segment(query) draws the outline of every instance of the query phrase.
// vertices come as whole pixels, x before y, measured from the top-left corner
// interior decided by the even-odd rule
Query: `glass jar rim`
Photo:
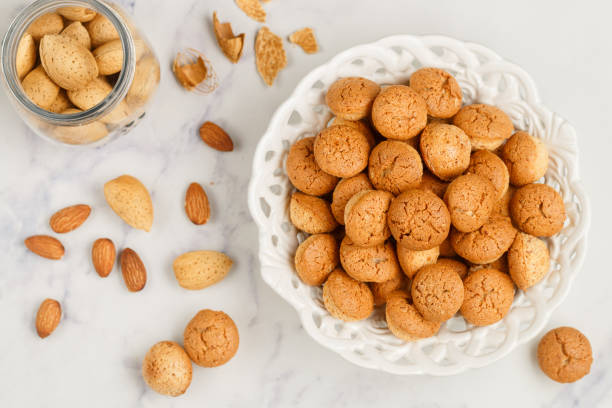
[[[106,4],[98,0],[36,0],[23,8],[11,22],[2,42],[1,55],[1,68],[6,89],[19,103],[22,107],[42,121],[55,125],[74,126],[86,124],[96,120],[112,111],[119,102],[124,99],[133,81],[135,70],[135,47],[133,38],[127,25],[119,13]],[[93,107],[78,113],[64,114],[51,112],[34,104],[25,93],[17,74],[16,59],[18,44],[29,26],[36,18],[60,8],[69,6],[86,7],[91,8],[108,19],[117,30],[123,49],[124,56],[122,68],[113,90],[99,103]]]

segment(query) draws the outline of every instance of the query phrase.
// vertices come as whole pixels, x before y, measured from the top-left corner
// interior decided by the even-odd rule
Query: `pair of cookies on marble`
[[[511,248],[507,258],[513,278],[519,287],[526,288],[537,282],[548,270],[548,253],[545,243],[530,235],[549,236],[557,232],[564,220],[563,202],[543,185],[526,186],[515,194],[513,186],[529,185],[545,174],[548,158],[544,144],[524,132],[513,133],[512,122],[502,110],[488,105],[469,105],[461,109],[461,91],[454,78],[441,69],[425,68],[416,72],[410,79],[410,87],[398,85],[383,89],[365,78],[343,78],[332,84],[325,98],[336,119],[315,138],[302,139],[292,146],[287,159],[287,174],[298,191],[290,199],[290,218],[297,228],[312,235],[299,246],[295,260],[297,273],[306,284],[323,286],[324,303],[332,315],[344,320],[359,320],[369,316],[374,306],[387,303],[387,317],[390,328],[399,337],[412,340],[434,334],[441,323],[460,310],[469,322],[480,325],[490,324],[503,318],[512,303],[514,286],[509,276],[496,269],[477,267],[468,280],[462,280],[468,269],[461,260],[438,258],[438,246],[447,248],[448,256],[458,255],[476,265],[496,263]],[[346,235],[339,246],[333,233],[343,223]],[[377,145],[373,130],[363,120],[368,118],[384,140]],[[517,234],[508,215],[525,233]],[[537,208],[548,208],[552,211],[535,214]],[[481,308],[485,295],[491,307]],[[397,243],[397,253],[390,239],[391,234]],[[331,194],[331,203],[323,197]]]

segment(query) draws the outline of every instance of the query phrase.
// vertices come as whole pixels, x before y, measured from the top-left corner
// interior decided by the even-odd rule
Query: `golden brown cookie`
[[[496,201],[501,200],[508,190],[509,184],[509,175],[507,167],[501,159],[495,154],[487,150],[478,150],[472,154],[466,173],[479,175],[489,180],[495,188],[496,192]]]
[[[482,269],[495,269],[501,272],[508,274],[509,270],[507,257],[507,253],[506,253],[496,260],[490,263],[484,264],[470,264],[470,267],[468,271],[468,274],[474,271]]]
[[[439,246],[427,250],[417,251],[408,249],[398,244],[397,251],[397,256],[402,270],[406,275],[407,277],[412,278],[423,266],[435,263],[437,261],[439,254]]]
[[[468,267],[465,263],[460,261],[456,259],[448,258],[438,258],[436,265],[446,268],[453,271],[457,273],[461,279],[465,278],[468,273]]]
[[[375,99],[372,109],[372,119],[374,127],[385,137],[390,139],[407,140],[418,135],[425,127],[427,123],[427,106],[424,99],[415,91],[408,86],[400,85],[393,85],[383,89]]]
[[[471,273],[463,280],[465,291],[464,300],[460,310],[465,319],[470,323],[476,326],[486,326],[497,322],[504,318],[511,306],[514,299],[514,285],[508,275],[494,269],[481,269]]]
[[[510,211],[512,219],[520,230],[534,236],[545,237],[550,237],[561,231],[565,222],[566,216],[564,204],[563,200],[559,193],[550,186],[543,184],[529,184],[522,187],[515,192],[510,202]]]
[[[389,208],[388,215],[388,223],[391,233],[398,243],[408,249],[417,250],[426,250],[440,245],[448,235],[450,228],[450,215],[444,202],[432,192],[428,190],[413,189],[405,192],[394,198]]]
[[[376,143],[375,137],[369,125],[360,120],[356,121],[349,120],[337,117],[336,116],[328,126],[343,125],[347,126],[352,127],[364,134],[368,141],[370,148],[374,147]]]
[[[345,178],[355,176],[367,167],[370,150],[370,145],[365,135],[355,128],[343,125],[337,125],[323,129],[316,137],[314,143],[314,153],[315,161],[323,171],[334,176]]]
[[[372,151],[369,158],[368,176],[370,180],[376,189],[388,191],[396,195],[408,189],[420,186],[423,169],[421,158],[416,150],[404,142],[391,140],[380,142]]]
[[[490,150],[494,150],[501,146],[505,140],[511,137],[514,127],[509,117],[500,109],[494,106],[483,104],[476,104],[466,106],[460,109],[453,119],[453,124],[459,127],[467,134],[470,139],[473,151],[483,149]]]
[[[467,174],[458,177],[450,183],[445,193],[444,200],[448,208],[450,214],[452,225],[458,230],[462,232],[471,232],[476,230],[482,226],[489,218],[495,205],[497,194],[493,185],[489,180],[481,176],[474,174]]]
[[[502,196],[500,200],[498,200],[492,212],[493,215],[498,215],[508,217],[510,217],[510,206],[511,198],[516,190],[513,186],[508,186],[506,193]]]
[[[416,308],[426,320],[434,322],[443,322],[449,319],[457,313],[463,303],[464,293],[463,283],[458,273],[451,267],[444,263],[439,264],[435,263],[421,268],[414,277],[411,286],[411,292],[413,303]]]
[[[387,299],[386,310],[386,321],[391,332],[397,337],[406,341],[414,341],[435,335],[440,330],[440,323],[425,320],[424,318],[413,305],[409,303],[409,294],[401,289],[390,294]]]
[[[347,275],[341,268],[337,268],[329,276],[323,287],[323,300],[325,307],[332,316],[344,321],[355,321],[364,319],[370,316],[373,310],[374,304],[372,293],[367,284],[356,280]]]
[[[387,223],[387,219],[389,208],[393,195],[387,191],[365,190],[356,194],[350,199],[345,208],[345,228],[346,234],[352,241],[355,245],[366,246],[380,245],[390,237],[390,231]]]
[[[326,95],[326,104],[337,117],[355,121],[366,117],[370,114],[374,100],[380,91],[379,85],[372,81],[361,77],[348,77],[344,78],[340,78],[330,85]]]
[[[338,182],[338,178],[326,173],[316,164],[313,151],[314,137],[308,137],[295,142],[287,155],[286,166],[287,174],[293,186],[299,190],[307,194],[317,196],[324,195],[332,191]]]
[[[490,263],[500,258],[509,248],[514,240],[515,236],[517,232],[513,226],[510,219],[506,217],[493,217],[480,228],[472,232],[466,233],[453,229],[450,234],[451,245],[458,255],[472,263],[479,264],[483,264]]]
[[[429,172],[428,170],[424,169],[423,174],[419,188],[424,189],[430,190],[439,197],[443,198],[449,183],[441,180]]]
[[[332,213],[339,224],[344,225],[344,218],[346,203],[357,193],[364,190],[372,190],[372,185],[368,177],[365,173],[361,173],[349,178],[341,179],[334,190],[332,199],[331,208]]]
[[[507,258],[510,276],[514,282],[520,289],[525,290],[531,287],[543,279],[550,269],[550,260],[549,251],[546,242],[531,235],[519,232],[508,252]]]
[[[339,264],[339,258],[338,245],[336,240],[331,234],[316,234],[310,236],[298,246],[294,261],[297,274],[305,284],[313,286],[318,286],[324,283],[328,276]]]
[[[384,243],[377,245],[365,247],[355,245],[349,237],[345,237],[342,241],[340,248],[340,261],[345,272],[354,279],[363,282],[385,282],[392,278],[400,269],[395,252],[395,248],[392,242],[388,241]]]
[[[226,363],[236,354],[239,344],[239,335],[238,330],[233,320],[224,312],[205,309],[198,312],[188,324],[184,331],[184,346],[187,353],[194,363],[204,367],[214,367],[222,365]]]
[[[386,304],[388,298],[390,294],[405,287],[407,282],[405,275],[399,270],[397,270],[392,277],[388,280],[384,282],[372,282],[368,284],[372,292],[374,300],[374,306],[380,306]]]
[[[421,135],[420,142],[420,150],[424,161],[428,169],[439,178],[443,180],[450,180],[460,175],[467,169],[470,162],[471,144],[470,140],[463,130],[456,126],[445,124],[431,124],[426,126]]]
[[[152,346],[147,353],[142,364],[142,376],[147,385],[160,394],[171,396],[177,396],[185,393],[191,382],[192,378],[192,366],[190,358],[182,347],[177,343],[170,341],[161,341]]]
[[[447,237],[439,246],[439,248],[440,256],[450,258],[455,257],[458,255],[457,254],[452,247],[452,246],[450,242],[450,237]]]
[[[582,378],[589,373],[593,360],[591,344],[584,334],[576,329],[569,327],[560,327],[551,330],[543,336],[538,345],[537,356],[540,367],[545,374],[553,380],[562,383],[569,383],[574,382]]]
[[[455,115],[461,107],[462,103],[462,92],[460,87],[456,80],[451,74],[441,69],[428,67],[417,70],[410,78],[410,87],[422,96],[426,102],[429,116],[440,118],[449,118]]]
[[[331,212],[330,204],[323,199],[298,192],[294,192],[291,197],[289,211],[290,219],[293,225],[300,230],[310,234],[314,234],[325,233],[333,231],[338,225]]]
[[[503,159],[509,171],[510,181],[512,184],[519,187],[536,181],[545,175],[548,165],[549,158],[547,149],[542,141],[528,134],[527,132],[519,131],[512,136],[503,147],[502,154]]]

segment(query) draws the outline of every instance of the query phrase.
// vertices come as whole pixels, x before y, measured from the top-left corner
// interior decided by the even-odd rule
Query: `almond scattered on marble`
[[[227,274],[232,266],[233,262],[228,256],[220,252],[203,250],[190,252],[181,255],[174,260],[173,267],[176,279],[180,286],[186,289],[193,290],[197,290],[205,288],[221,281]]]
[[[38,335],[42,338],[48,337],[56,328],[60,322],[62,313],[60,304],[58,301],[51,299],[45,299],[39,307],[36,317],[35,325]]]
[[[259,22],[265,22],[266,17],[266,13],[264,9],[259,0],[235,0],[237,5],[246,15],[255,20]]]
[[[123,175],[104,184],[104,194],[107,202],[116,214],[129,225],[135,228],[150,231],[153,223],[153,206],[150,195],[146,188],[139,180],[132,176],[128,175]]]
[[[132,292],[137,292],[143,289],[146,283],[147,276],[145,267],[142,261],[136,252],[129,248],[127,248],[122,251],[120,261],[123,278],[128,289]]]
[[[114,267],[116,256],[116,249],[113,241],[107,238],[100,238],[95,241],[92,247],[92,262],[96,271],[100,277],[104,278],[108,276]]]
[[[213,14],[213,23],[215,35],[218,43],[225,56],[233,63],[237,63],[241,56],[243,48],[245,35],[244,33],[234,35],[231,25],[229,22],[220,23],[217,17],[216,10]]]
[[[201,139],[208,145],[213,148],[220,151],[226,152],[233,151],[233,142],[229,135],[220,127],[214,123],[207,121],[201,126],[199,131]]]
[[[57,233],[67,233],[77,228],[84,223],[91,213],[91,207],[85,204],[79,204],[64,208],[56,212],[50,219],[49,224],[52,230]]]
[[[64,247],[60,241],[53,237],[46,235],[35,235],[25,239],[25,245],[30,251],[40,256],[48,259],[57,260],[61,259],[65,252]]]
[[[206,224],[210,216],[210,208],[208,198],[205,191],[201,185],[197,183],[191,183],[187,190],[185,200],[185,210],[188,217],[195,225],[202,225]]]

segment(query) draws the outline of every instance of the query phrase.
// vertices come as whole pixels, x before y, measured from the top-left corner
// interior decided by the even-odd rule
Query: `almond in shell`
[[[32,102],[41,108],[46,109],[53,104],[59,93],[60,89],[49,77],[43,68],[39,65],[25,76],[22,82],[22,86],[25,93]]]
[[[233,151],[233,142],[229,135],[220,127],[214,123],[207,121],[201,126],[199,131],[201,139],[208,145],[214,149],[225,152]]]
[[[57,13],[59,14],[68,20],[82,22],[88,22],[94,19],[97,13],[93,10],[88,8],[76,6],[68,6],[57,9]]]
[[[135,228],[147,231],[151,229],[153,222],[153,207],[150,195],[145,186],[137,179],[129,175],[123,175],[106,183],[104,187],[104,194],[107,202],[116,214],[121,218],[129,225]]]
[[[148,101],[155,91],[160,80],[160,69],[159,64],[153,56],[145,56],[137,63],[133,81],[131,86],[127,94],[126,99],[127,103],[131,106],[139,107],[144,105]]]
[[[112,40],[100,46],[93,51],[93,55],[97,63],[99,72],[102,75],[111,75],[121,71],[123,64],[123,48],[120,40]]]
[[[62,258],[65,252],[64,247],[60,241],[53,237],[46,235],[37,235],[26,238],[24,242],[27,248],[32,252],[47,259],[58,260]]]
[[[210,208],[208,198],[205,191],[201,185],[197,183],[192,183],[187,190],[185,200],[185,210],[188,217],[195,225],[205,225],[210,216]]]
[[[114,40],[119,39],[119,35],[113,23],[104,16],[100,14],[96,14],[96,15],[86,26],[91,38],[93,47],[96,48],[101,45],[107,42]]]
[[[57,327],[61,319],[62,312],[60,303],[58,301],[48,298],[43,301],[39,307],[36,317],[35,325],[38,335],[42,338],[48,337]]]
[[[91,212],[90,206],[83,204],[79,204],[64,208],[56,212],[50,219],[49,223],[52,230],[57,233],[67,233],[79,227],[87,219]]]
[[[37,52],[35,43],[33,37],[27,32],[23,34],[23,35],[18,44],[16,58],[16,68],[18,76],[20,80],[24,78],[27,73],[30,72],[35,65],[37,57]]]
[[[70,37],[82,46],[88,50],[92,49],[91,48],[91,39],[87,30],[80,21],[75,21],[67,26],[61,33],[62,36]]]
[[[27,29],[27,32],[31,34],[35,41],[39,41],[43,36],[50,34],[59,34],[62,30],[64,26],[62,18],[59,14],[55,13],[46,13],[34,20]]]
[[[46,35],[41,39],[39,52],[42,66],[53,81],[61,87],[69,91],[81,89],[98,76],[98,68],[95,59],[89,50],[84,47],[71,37],[60,35]]]
[[[186,253],[176,258],[173,264],[174,274],[180,286],[186,289],[193,290],[197,290],[205,288],[221,281],[227,274],[232,266],[233,262],[228,256],[222,253],[214,251],[206,251],[195,251]]]
[[[145,266],[136,252],[129,248],[122,250],[120,262],[123,278],[128,289],[132,292],[137,292],[143,289],[146,283],[147,276]]]
[[[78,90],[68,91],[67,94],[71,102],[81,110],[87,110],[92,108],[101,102],[112,90],[112,86],[103,78],[99,77],[94,79]],[[114,107],[112,111],[100,119],[103,123],[115,124],[120,122],[129,115],[129,109],[125,101],[122,100]]]
[[[106,125],[99,121],[95,121],[83,125],[75,126],[58,126],[53,129],[53,136],[58,140],[68,144],[86,144],[95,142],[107,136],[108,132]],[[73,114],[83,112],[79,109],[69,108],[58,113],[67,114]]]
[[[92,247],[92,262],[95,269],[99,276],[103,278],[107,277],[113,269],[116,257],[116,249],[113,241],[107,238],[100,238],[95,241]]]
[[[50,106],[47,109],[48,111],[56,113],[62,113],[67,110],[75,107],[70,101],[67,96],[66,91],[61,88],[57,96]]]

